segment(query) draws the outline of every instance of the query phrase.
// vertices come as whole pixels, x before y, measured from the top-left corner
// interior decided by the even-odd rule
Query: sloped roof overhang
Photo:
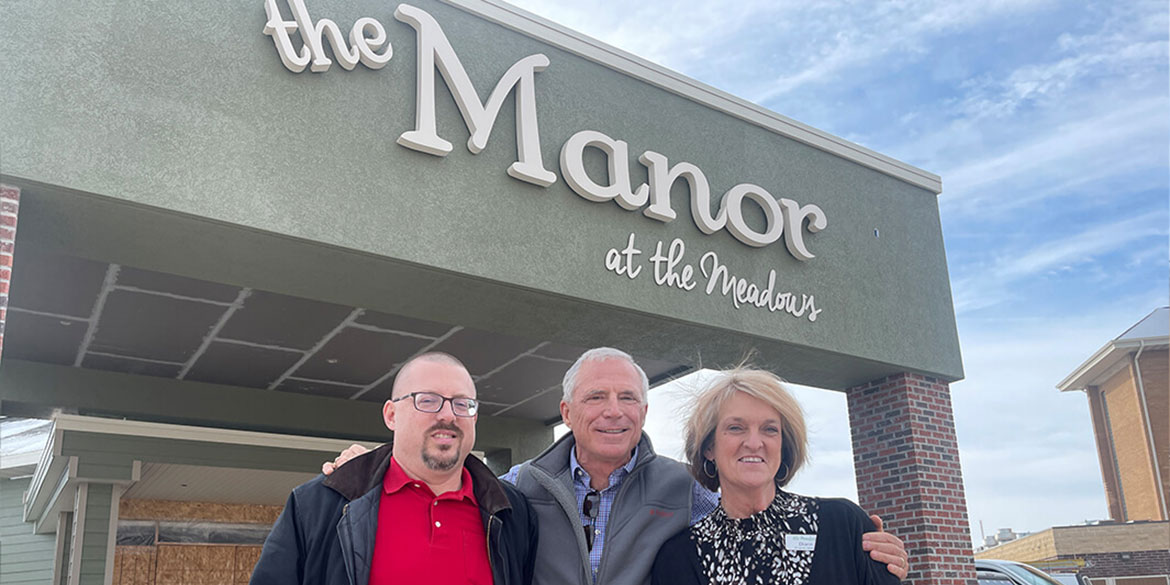
[[[32,523],[36,534],[56,531],[58,513],[71,506],[71,495],[79,482],[127,485],[140,480],[143,461],[274,471],[310,472],[356,441],[235,430],[67,415],[56,415],[49,439],[32,475],[22,512],[24,521]],[[372,448],[376,443],[361,443]]]

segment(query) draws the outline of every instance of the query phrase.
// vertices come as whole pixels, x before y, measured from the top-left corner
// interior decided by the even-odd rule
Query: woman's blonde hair
[[[714,436],[722,406],[738,391],[763,401],[774,408],[780,414],[782,444],[780,465],[776,475],[777,486],[785,486],[807,461],[807,439],[805,422],[801,407],[785,387],[781,379],[768,371],[743,367],[720,372],[718,378],[695,398],[694,406],[687,424],[686,437],[686,455],[690,472],[699,483],[714,492],[720,485],[718,469],[712,478],[703,467],[708,465],[704,453],[713,446]]]

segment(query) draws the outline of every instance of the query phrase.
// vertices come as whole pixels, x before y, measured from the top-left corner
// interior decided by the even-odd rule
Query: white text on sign
[[[785,313],[797,318],[805,318],[814,323],[823,310],[816,307],[815,295],[778,290],[775,269],[769,270],[765,285],[758,284],[732,272],[730,268],[721,262],[716,252],[708,251],[700,256],[697,265],[687,262],[685,242],[675,237],[669,244],[662,241],[656,242],[653,254],[643,261],[640,257],[645,253],[637,247],[636,234],[630,233],[624,248],[610,248],[604,256],[606,270],[629,279],[639,278],[644,268],[643,262],[649,262],[651,274],[655,284],[690,292],[699,287],[699,277],[706,280],[706,286],[700,290],[707,295],[717,294],[729,299],[736,309],[747,307]]]

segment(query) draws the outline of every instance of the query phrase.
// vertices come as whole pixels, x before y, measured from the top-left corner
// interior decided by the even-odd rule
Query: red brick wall
[[[847,390],[855,468],[860,504],[864,509],[882,516],[887,529],[904,540],[911,559],[911,569],[906,581],[918,585],[963,585],[975,583],[972,547],[949,389],[948,385],[936,379],[915,374],[898,374]]]
[[[10,281],[12,269],[20,191],[18,188],[0,184],[0,354],[2,354],[4,333],[4,325],[6,318]]]

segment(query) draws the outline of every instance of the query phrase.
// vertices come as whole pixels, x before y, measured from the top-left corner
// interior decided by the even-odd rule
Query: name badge
[[[786,534],[785,539],[786,549],[792,551],[813,551],[815,548],[817,534]]]

